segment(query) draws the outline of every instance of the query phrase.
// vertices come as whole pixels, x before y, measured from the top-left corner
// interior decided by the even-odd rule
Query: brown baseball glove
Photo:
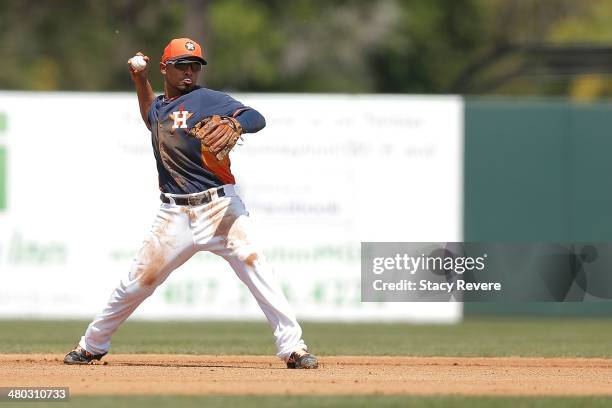
[[[219,160],[225,158],[241,138],[243,130],[239,122],[234,117],[214,115],[205,118],[189,130],[188,134],[199,139],[206,148]]]

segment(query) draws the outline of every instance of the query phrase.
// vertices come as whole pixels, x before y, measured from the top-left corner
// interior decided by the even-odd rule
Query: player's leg
[[[162,205],[150,232],[143,245],[133,262],[131,269],[111,295],[103,311],[92,321],[78,345],[82,350],[81,354],[88,353],[95,358],[100,357],[106,353],[110,346],[111,337],[118,328],[134,311],[168,276],[171,272],[182,264],[195,253],[195,249],[189,223],[189,217],[178,206]],[[72,357],[79,359],[78,353]],[[67,363],[79,363],[64,360]]]
[[[201,218],[209,224],[208,228],[212,232],[207,233],[205,228],[195,235],[200,250],[208,250],[222,256],[231,266],[239,278],[249,289],[272,327],[277,349],[277,356],[288,362],[288,366],[292,365],[295,359],[302,358],[304,368],[316,368],[316,357],[304,352],[307,348],[302,338],[302,330],[289,303],[284,295],[280,286],[272,270],[259,249],[251,243],[248,214],[239,196],[223,197],[221,202],[213,203],[209,212],[213,215]]]
[[[277,280],[268,264],[259,252],[251,252],[245,260],[243,256],[227,251],[217,253],[228,261],[228,262],[239,278],[248,288],[266,317],[273,330],[278,358],[287,359],[293,351],[307,348],[302,338],[302,329],[298,323],[292,308],[285,297]]]

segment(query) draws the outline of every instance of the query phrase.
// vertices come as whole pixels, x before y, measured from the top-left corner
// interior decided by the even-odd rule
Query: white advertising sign
[[[251,215],[259,245],[263,248],[300,320],[344,320],[454,322],[461,318],[461,304],[367,303],[360,302],[360,241],[440,242],[462,240],[463,106],[462,98],[449,96],[325,95],[235,94],[235,98],[259,110],[267,119],[267,128],[256,134],[246,135],[244,143],[232,153],[232,166],[241,196]],[[5,123],[0,128],[0,176],[5,187],[0,204],[0,317],[91,317],[101,309],[117,283],[127,271],[154,218],[159,202],[156,170],[149,133],[141,121],[135,94],[37,93],[0,92],[0,111]],[[264,315],[228,265],[212,254],[200,253],[174,272],[137,311],[134,317],[158,319],[260,319]]]

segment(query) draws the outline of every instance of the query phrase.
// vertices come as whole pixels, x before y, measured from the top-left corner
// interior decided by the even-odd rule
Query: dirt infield
[[[554,358],[483,358],[330,356],[321,358],[322,367],[318,370],[287,370],[280,360],[267,356],[130,355],[108,355],[104,364],[84,366],[64,366],[61,355],[22,354],[0,355],[0,386],[44,386],[69,387],[72,395],[94,394],[139,395],[188,394],[192,395],[283,394],[334,395],[385,394],[440,395],[454,394],[473,395],[612,395],[612,359]]]

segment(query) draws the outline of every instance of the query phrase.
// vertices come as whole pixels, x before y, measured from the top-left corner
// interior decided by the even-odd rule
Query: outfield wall
[[[612,103],[583,104],[559,100],[540,100],[485,98],[470,98],[465,103],[465,240],[484,242],[612,242]],[[517,303],[465,304],[466,314],[483,314],[612,315],[612,302],[576,303]]]
[[[460,97],[311,95],[268,95],[240,94],[237,99],[262,111],[269,125],[257,135],[246,135],[246,142],[231,155],[240,193],[250,211],[260,245],[269,259],[300,319],[341,320],[457,322],[461,317],[461,304],[360,303],[360,241],[462,241],[463,101]],[[148,133],[140,118],[134,94],[46,93],[0,92],[0,317],[90,317],[100,309],[129,266],[153,220],[159,203],[155,165]],[[200,253],[174,273],[136,313],[137,317],[156,319],[257,319],[263,315],[229,267],[215,255]]]

